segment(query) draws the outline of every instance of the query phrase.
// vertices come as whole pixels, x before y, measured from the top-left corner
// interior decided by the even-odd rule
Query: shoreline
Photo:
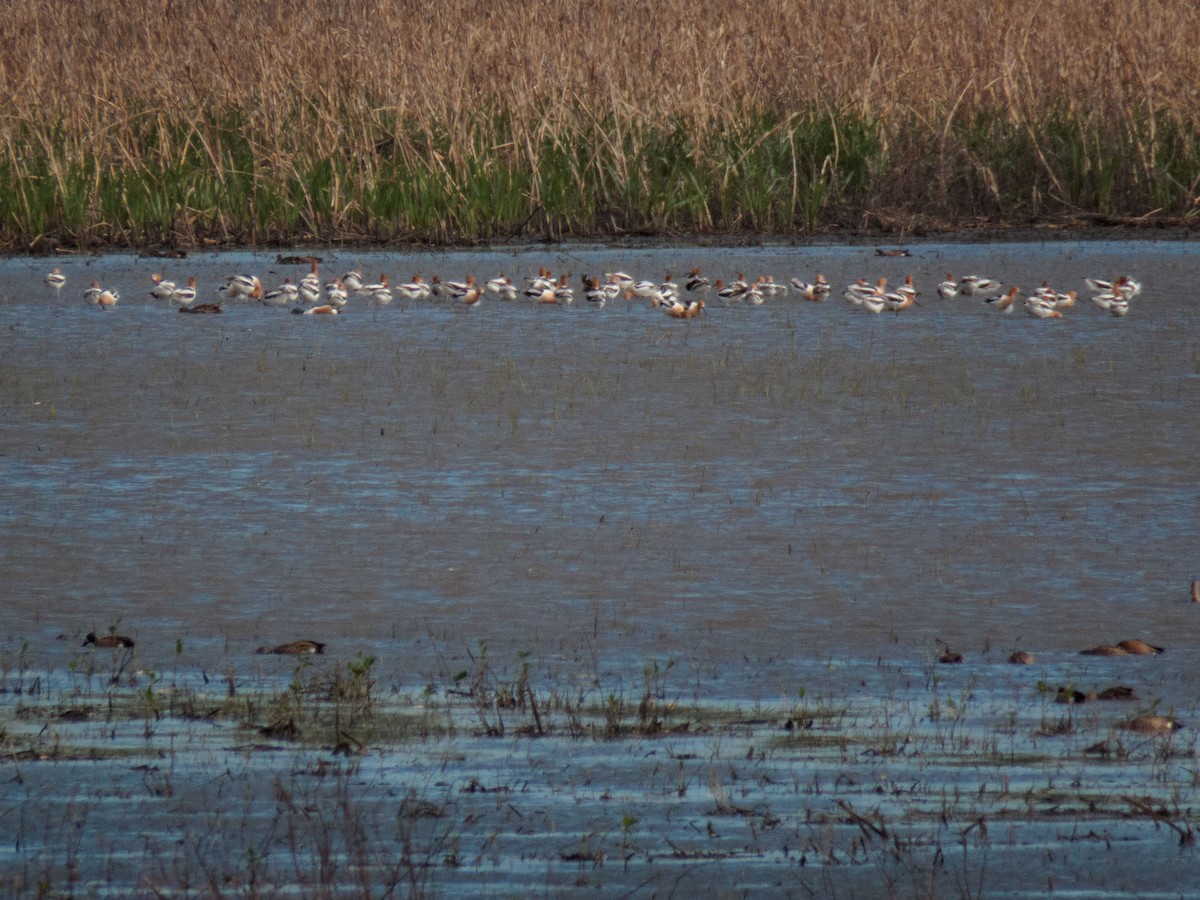
[[[112,244],[100,246],[11,249],[0,250],[0,258],[75,256],[96,256],[125,253],[147,258],[183,259],[192,254],[231,252],[269,253],[287,251],[434,253],[498,250],[522,251],[542,247],[593,247],[597,249],[654,249],[759,247],[765,248],[844,247],[912,248],[927,244],[997,244],[1124,241],[1200,241],[1200,227],[1183,219],[1138,219],[1106,224],[1087,224],[1075,218],[1045,220],[1030,224],[986,223],[972,227],[964,225],[914,229],[842,229],[835,226],[819,231],[787,235],[779,234],[729,231],[684,234],[637,232],[584,235],[563,238],[528,235],[491,240],[444,242],[428,241],[374,241],[351,238],[340,240],[246,243],[214,240],[195,244]]]

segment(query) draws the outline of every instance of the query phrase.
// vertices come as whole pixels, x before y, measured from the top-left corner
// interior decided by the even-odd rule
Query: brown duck
[[[1168,716],[1156,715],[1145,715],[1118,723],[1116,727],[1144,734],[1159,735],[1169,734],[1184,726],[1178,721]]]
[[[309,640],[298,640],[291,642],[272,647],[266,646],[259,647],[256,651],[257,654],[292,655],[324,654],[325,643]]]
[[[106,649],[131,648],[135,645],[135,641],[128,637],[120,635],[112,634],[97,637],[93,631],[87,634],[84,642],[81,646],[93,646]]]

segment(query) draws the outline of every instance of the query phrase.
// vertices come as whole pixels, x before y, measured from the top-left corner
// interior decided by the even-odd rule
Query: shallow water
[[[833,284],[912,272],[923,295],[903,316],[862,314],[835,297],[823,303],[710,304],[697,320],[675,321],[640,303],[555,307],[486,301],[477,309],[353,300],[346,316],[319,320],[248,304],[228,304],[224,316],[186,317],[146,295],[151,270],[197,276],[206,300],[226,274],[253,270],[269,285],[306,270],[252,254],[199,255],[181,262],[115,256],[59,260],[69,282],[58,297],[40,284],[48,261],[13,258],[0,264],[0,476],[0,584],[5,592],[4,664],[40,674],[47,697],[73,696],[85,632],[115,629],[138,638],[137,667],[197,680],[229,670],[256,685],[287,685],[291,663],[252,655],[256,646],[306,636],[330,642],[327,668],[370,654],[380,683],[401,698],[452,688],[482,651],[502,678],[529,662],[535,686],[640,695],[648,663],[670,668],[670,691],[695,703],[790,708],[804,690],[864,709],[924,709],[935,680],[988,710],[971,727],[989,735],[996,716],[1044,717],[1036,684],[1135,682],[1147,708],[1195,709],[1198,607],[1186,601],[1198,554],[1200,347],[1195,279],[1200,244],[1059,242],[1042,244],[916,245],[912,259],[875,258],[872,247],[609,249],[585,247],[479,253],[325,255],[325,275],[360,266],[368,273],[525,276],[543,265],[575,276],[620,268],[642,278],[701,265],[710,277],[765,273],[781,281],[822,271]],[[1033,285],[1082,286],[1082,275],[1136,274],[1147,285],[1126,319],[1114,319],[1083,299],[1061,322],[995,314],[977,299],[938,300],[932,289],[948,269]],[[531,885],[507,851],[496,865],[440,869],[426,887],[524,893]],[[577,746],[566,779],[610,765],[631,793],[644,787],[632,751],[620,742]],[[522,750],[476,738],[455,746],[471,769],[511,773],[527,764]],[[1151,845],[1169,857],[1171,832],[1145,828],[1126,855],[1106,849],[1083,885],[1100,886]],[[407,769],[372,756],[366,798],[432,775],[415,749]],[[1164,658],[1104,660],[1076,656],[1081,648],[1137,636],[1170,648]],[[988,872],[985,889],[1018,889],[1025,835]],[[545,891],[562,891],[564,862],[543,848],[530,851]],[[122,303],[105,313],[78,299],[91,278],[121,288]],[[253,756],[241,766],[248,794],[270,793],[270,765]],[[967,653],[967,667],[931,671],[938,638]],[[826,888],[871,892],[879,886],[841,867]],[[1194,798],[1190,777],[1176,771],[1154,789]],[[1018,645],[1037,654],[1038,666],[1014,671],[1002,661]],[[1153,750],[1145,770],[1122,769],[1123,791],[1153,780]],[[750,856],[710,860],[740,885]],[[1083,766],[1082,746],[1052,754],[1054,768]],[[220,748],[188,751],[207,766],[227,766]],[[1101,711],[1090,727],[1101,733],[1128,709]],[[941,769],[919,776],[939,792],[954,780]],[[787,759],[786,778],[813,778],[802,759]],[[790,855],[775,855],[771,865],[797,878]],[[668,828],[639,806],[640,828]],[[88,775],[93,763],[43,763]],[[572,841],[593,829],[572,819]],[[1037,765],[1019,777],[1046,781]]]

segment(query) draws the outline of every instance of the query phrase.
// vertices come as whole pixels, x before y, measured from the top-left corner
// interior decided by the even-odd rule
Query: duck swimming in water
[[[125,636],[114,634],[106,635],[99,637],[93,632],[89,632],[82,646],[93,646],[97,648],[105,649],[132,648],[135,644],[134,640]]]
[[[298,640],[274,646],[263,646],[256,649],[256,654],[271,655],[290,655],[323,654],[327,643],[310,640]]]

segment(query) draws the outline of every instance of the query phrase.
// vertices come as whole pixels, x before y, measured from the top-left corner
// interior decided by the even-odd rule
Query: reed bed
[[[788,234],[831,228],[921,229],[1070,218],[1194,220],[1200,206],[1200,58],[1194,53],[1194,10],[1188,0],[953,2],[938,0],[769,0],[748,6],[728,0],[608,0],[297,2],[182,4],[93,0],[64,4],[4,2],[5,27],[0,35],[0,245],[12,248],[209,242],[472,241],[531,235],[546,237],[735,231]]]

